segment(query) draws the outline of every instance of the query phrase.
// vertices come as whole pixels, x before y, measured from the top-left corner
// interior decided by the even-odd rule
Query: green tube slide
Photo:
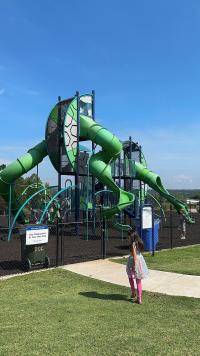
[[[146,184],[157,192],[172,204],[180,215],[180,212],[184,217],[188,223],[194,223],[194,220],[191,218],[187,205],[182,202],[169,193],[164,187],[161,181],[161,178],[156,174],[149,170],[141,164],[139,162],[135,162],[136,175],[136,179],[142,180]]]
[[[117,158],[122,150],[122,145],[116,136],[115,136],[106,129],[101,126],[88,117],[81,114],[80,121],[81,124],[80,129],[80,134],[81,138],[91,140],[98,145],[102,146],[102,151],[92,155],[89,162],[89,169],[91,174],[93,175],[116,194],[118,198],[118,204],[111,208],[109,208],[104,211],[104,215],[108,217],[121,212],[125,208],[130,205],[134,202],[134,195],[119,188],[112,178],[111,169],[110,163]]]
[[[0,173],[0,194],[5,201],[9,204],[9,200],[11,204],[11,211],[14,215],[17,211],[19,206],[13,185],[14,181],[33,168],[40,163],[47,154],[46,143],[47,142],[43,141],[37,145],[29,150],[26,154],[19,158],[4,169]],[[18,218],[18,223],[25,223],[25,217],[23,213],[21,213]],[[11,201],[10,198],[10,190],[11,192]],[[10,189],[11,186],[11,191]]]
[[[122,145],[118,138],[106,129],[93,120],[91,112],[92,104],[92,96],[88,95],[84,95],[80,97],[80,125],[79,140],[89,140],[101,146],[102,150],[92,155],[89,160],[89,172],[116,194],[118,202],[115,206],[105,209],[103,213],[106,217],[110,217],[120,212],[133,203],[135,198],[133,194],[122,189],[117,186],[112,177],[111,170],[111,162],[115,160],[120,154],[122,150]],[[48,134],[45,140],[29,150],[26,154],[9,165],[0,172],[0,194],[9,205],[13,214],[17,213],[19,206],[13,184],[17,179],[40,163],[48,154],[56,170],[58,166],[54,163],[58,160],[58,137],[57,122],[55,116],[58,121],[58,106],[56,105],[52,112],[55,114],[52,119],[51,115],[47,132],[52,133],[50,136],[54,140],[50,143],[52,152],[47,151],[48,139]],[[63,102],[65,104],[62,111],[64,115],[63,133],[65,149],[70,163],[74,170],[76,170],[77,144],[77,97]],[[187,206],[182,202],[170,194],[163,186],[160,177],[154,173],[150,171],[141,163],[135,162],[136,178],[147,184],[162,196],[166,198],[176,208],[177,212],[182,214],[189,223],[194,222],[190,216]],[[18,222],[23,223],[26,221],[24,214],[21,212],[18,217]],[[57,136],[54,135],[55,130]]]
[[[122,149],[122,146],[119,139],[93,120],[89,111],[85,114],[84,109],[80,115],[80,140],[90,140],[98,145],[102,146],[102,151],[92,155],[90,159],[89,166],[90,173],[96,177],[118,196],[118,204],[115,206],[105,211],[105,215],[109,217],[119,212],[130,205],[134,202],[134,195],[121,189],[117,186],[112,178],[110,163],[118,157]],[[152,172],[145,167],[146,163],[143,166],[141,163],[135,162],[136,177],[135,178],[142,181],[147,184],[162,196],[164,197],[176,208],[177,212],[182,214],[188,223],[193,223],[194,221],[190,216],[187,205],[170,194],[163,186],[160,177],[156,174]],[[73,129],[77,124],[77,99],[75,98],[70,104],[66,114],[64,126],[64,140],[69,161],[74,169],[76,169],[76,148]],[[80,107],[84,108],[85,102],[86,106],[91,104],[92,100],[90,96],[81,96],[80,99],[81,104]]]
[[[89,116],[82,114],[80,116],[80,140],[90,140],[103,148],[97,153],[92,155],[89,161],[89,172],[116,194],[118,200],[118,204],[112,208],[108,208],[103,211],[104,216],[109,217],[121,212],[125,208],[132,204],[133,204],[135,198],[133,194],[120,189],[114,181],[112,177],[110,163],[117,158],[122,150],[122,145],[117,137],[97,123]],[[70,105],[67,111],[64,126],[64,140],[67,154],[73,168],[76,169],[76,148],[73,147],[73,139],[72,141],[73,134],[69,137],[77,121],[77,99],[75,98]],[[72,142],[72,145],[68,144]]]

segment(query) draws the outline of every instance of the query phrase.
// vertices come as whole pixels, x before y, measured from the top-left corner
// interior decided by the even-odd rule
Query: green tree
[[[5,167],[6,169],[6,165],[5,164],[1,164],[0,167],[0,171],[2,171]]]
[[[191,196],[190,195],[190,199],[193,199],[200,200],[200,192],[199,192],[195,194]]]
[[[18,198],[22,202],[23,202],[28,199],[28,198],[39,190],[43,187],[44,187],[48,188],[49,184],[47,183],[43,183],[41,179],[34,173],[30,176],[25,178],[21,177],[15,182],[15,191]],[[48,189],[45,193],[45,191],[35,196],[30,202],[28,206],[29,208],[38,209],[42,209],[44,204],[49,200],[49,196],[51,196],[51,193]]]

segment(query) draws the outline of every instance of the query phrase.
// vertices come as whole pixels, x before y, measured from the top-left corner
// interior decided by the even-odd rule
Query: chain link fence
[[[58,223],[53,225],[49,225],[49,236],[48,243],[43,246],[34,246],[30,253],[35,253],[40,256],[41,261],[33,260],[32,269],[58,266],[67,264],[117,256],[123,256],[129,253],[127,237],[127,233],[116,229],[114,220],[107,220],[103,221],[99,219],[95,221],[83,221],[77,222],[73,221],[65,223]],[[200,214],[196,213],[192,214],[196,224],[186,225],[186,233],[185,239],[182,239],[180,227],[180,217],[175,211],[171,210],[166,213],[166,219],[160,218],[159,239],[156,249],[158,250],[198,244],[200,243]],[[4,226],[0,225],[0,276],[20,273],[30,269],[24,256],[25,241],[24,237],[20,234],[20,230],[18,226],[14,228],[11,241],[8,241],[8,232],[7,217],[5,216]]]
[[[182,222],[179,216],[176,211],[173,210],[166,212],[166,218],[160,218],[159,241],[157,247],[158,250],[163,249],[168,249],[172,248],[185,246],[197,244],[200,244],[200,213],[191,213],[192,218],[195,220],[195,224],[185,224],[185,232],[183,237],[182,230],[182,225],[181,227]]]

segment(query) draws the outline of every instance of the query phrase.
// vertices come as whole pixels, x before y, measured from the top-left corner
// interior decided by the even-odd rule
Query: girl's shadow
[[[126,301],[130,301],[130,299],[125,296],[121,294],[101,294],[95,291],[90,291],[92,292],[81,292],[78,294],[88,298],[92,298],[104,300],[117,300]]]

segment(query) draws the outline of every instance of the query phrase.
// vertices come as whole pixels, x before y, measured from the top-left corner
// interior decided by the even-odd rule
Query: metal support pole
[[[129,140],[129,157],[128,157],[130,161],[132,159],[132,138],[130,135]],[[129,180],[130,178],[129,185],[129,191],[132,192],[133,182],[133,181],[130,170],[130,162],[129,163],[129,178],[130,176]],[[131,216],[129,220],[130,222],[130,227],[132,224],[132,220]]]
[[[92,174],[92,211],[93,227],[93,233],[95,233],[95,218],[96,220],[95,213],[95,178]],[[92,118],[95,122],[95,90],[92,90]],[[95,149],[95,144],[96,143],[92,142],[92,153],[94,153]]]
[[[141,240],[143,236],[143,207],[144,206],[140,205],[140,236]]]
[[[10,232],[11,220],[11,210],[12,194],[12,184],[10,184],[9,189],[9,199],[8,214],[8,232]]]
[[[89,196],[89,177],[90,179],[89,174],[89,163],[91,156],[88,157],[87,166],[87,192],[86,205],[87,203],[86,208],[86,239],[88,242],[89,228],[89,221],[88,223],[89,216],[88,212]]]
[[[123,151],[123,176],[126,176],[126,159],[125,148]]]
[[[102,219],[102,240],[101,238],[102,246],[102,259],[105,259],[106,255],[106,245],[105,247],[106,239],[106,221],[104,216]]]
[[[61,120],[61,103],[60,105],[61,100],[61,96],[58,96],[58,126],[59,140],[58,138],[59,146],[59,164],[58,181],[58,191],[62,190],[61,189],[61,158],[62,148],[62,144],[61,133],[62,135],[61,128],[62,123]]]
[[[155,243],[154,228],[154,210],[153,206],[151,206],[152,212],[152,256],[156,255],[155,254]]]
[[[142,239],[142,204],[143,206],[142,201],[142,183],[140,179],[139,184],[139,197],[140,213],[140,233]],[[141,146],[139,146],[139,161],[141,164],[142,157],[141,150]]]
[[[62,168],[61,169],[62,163],[62,127],[61,108],[61,96],[58,96],[58,132],[59,138],[58,136],[59,148],[59,163],[58,182],[58,191],[62,190],[61,189],[61,176],[62,176],[61,172]],[[56,229],[57,243],[56,245],[57,247],[56,265],[58,265],[59,261],[59,249],[58,251],[59,245],[59,239],[60,241],[60,246],[61,252],[60,250],[61,256],[61,265],[62,263],[63,254],[62,247],[63,243],[62,242],[62,225],[59,224],[59,219],[57,215]]]
[[[118,166],[119,164],[118,169],[119,183],[119,187],[121,187],[121,153],[118,160]]]
[[[127,187],[126,172],[126,158],[125,149],[123,149],[123,178],[124,188],[126,191]],[[125,225],[127,222],[127,217],[124,213],[124,217],[123,221]]]
[[[59,263],[58,264],[59,254],[59,225],[58,220],[57,218],[56,227],[56,267],[58,267]]]
[[[75,219],[77,223],[76,226],[76,234],[78,237],[79,231],[79,227],[78,223],[80,218],[80,193],[79,186],[80,182],[79,177],[79,146],[80,128],[80,98],[78,90],[76,93],[77,105],[77,145],[76,164],[75,185],[76,186],[75,191]]]
[[[119,182],[119,188],[121,188],[121,152],[118,159],[118,175],[119,179],[118,184]],[[122,214],[123,214],[121,210],[120,215],[120,224],[122,224]],[[121,231],[121,237],[123,241],[123,228]]]

